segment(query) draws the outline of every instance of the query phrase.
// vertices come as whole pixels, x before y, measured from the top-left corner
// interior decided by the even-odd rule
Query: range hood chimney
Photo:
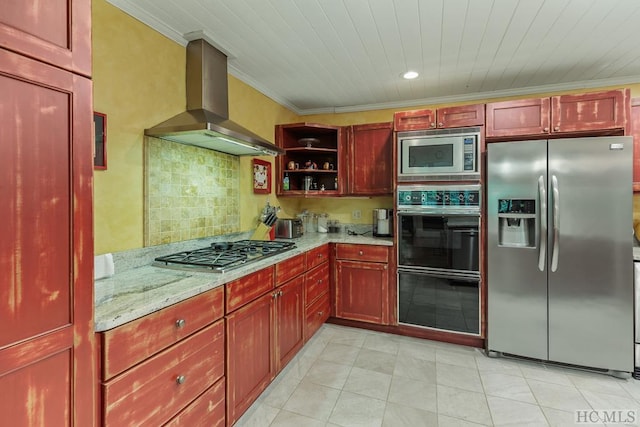
[[[247,155],[275,155],[284,154],[284,151],[229,119],[228,102],[227,56],[202,39],[198,39],[188,42],[186,54],[186,86],[187,110],[151,128],[145,130],[145,135],[185,144],[192,145],[240,156]]]

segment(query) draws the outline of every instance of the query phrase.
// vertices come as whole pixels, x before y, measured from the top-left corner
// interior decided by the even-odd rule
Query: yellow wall
[[[93,24],[93,54],[94,110],[107,114],[107,170],[95,172],[94,212],[95,218],[95,254],[143,247],[143,130],[157,124],[184,110],[186,103],[184,82],[185,76],[185,48],[166,38],[103,0],[94,0],[92,8]],[[392,121],[394,109],[348,113],[299,116],[230,75],[229,77],[229,100],[230,118],[270,141],[274,142],[274,125],[279,123],[308,122],[343,125]],[[240,230],[245,231],[254,228],[259,214],[266,201],[283,208],[281,215],[293,216],[304,209],[314,212],[325,212],[341,222],[371,224],[371,209],[379,207],[392,208],[392,197],[320,199],[276,198],[273,193],[269,196],[252,194],[252,157],[242,157],[240,165]],[[358,220],[351,219],[351,212],[357,209],[362,211],[362,218]],[[632,96],[640,96],[640,84],[631,85]],[[405,109],[436,108],[442,105],[425,105]],[[640,219],[640,195],[635,201]],[[272,188],[275,188],[275,168],[272,174]],[[274,161],[269,157],[261,157],[265,160]],[[572,92],[593,91],[589,89]]]
[[[143,130],[155,125],[184,110],[186,105],[185,84],[185,48],[161,35],[103,0],[94,0],[92,5],[93,37],[94,110],[107,114],[107,170],[95,172],[94,204],[95,254],[143,247]],[[298,116],[237,79],[229,75],[229,98],[230,118],[270,141],[274,141],[274,123],[298,122]],[[252,194],[251,158],[242,158],[240,179],[241,205],[240,230],[248,230],[254,227],[267,196]],[[277,204],[273,195],[270,203]]]

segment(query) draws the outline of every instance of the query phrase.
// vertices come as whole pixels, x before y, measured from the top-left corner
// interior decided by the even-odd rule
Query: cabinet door
[[[443,108],[439,108],[437,111],[437,128],[444,128],[463,127],[472,126],[482,126],[485,122],[485,108],[484,104],[474,104]]]
[[[629,97],[629,90],[615,90],[611,91],[582,94],[555,96],[551,98],[552,106],[552,132],[569,132],[619,128],[624,128],[628,119],[627,112]]]
[[[422,130],[434,128],[436,124],[435,117],[435,111],[428,109],[423,109],[419,110],[415,110],[398,112],[394,113],[394,130],[397,131]]]
[[[486,137],[501,137],[548,134],[550,130],[550,98],[537,98],[531,99],[499,102],[486,104]]]
[[[23,1],[3,2],[2,12],[0,16],[0,47],[9,49],[59,67],[88,76],[91,74],[91,0],[48,0],[43,2]]]
[[[90,80],[7,51],[0,48],[0,201],[0,311],[0,389],[6,391],[0,401],[3,423],[14,426],[49,425],[93,425],[95,377],[93,317],[92,158],[92,108]],[[12,14],[13,7],[5,7],[1,15]],[[20,2],[14,2],[15,8],[22,8]]]
[[[273,340],[274,292],[265,295],[227,316],[226,328],[227,346],[226,356],[227,380],[227,423],[232,426],[266,387],[273,377],[274,365],[272,354]]]
[[[634,98],[631,103],[631,122],[630,126],[632,135],[634,139],[633,172],[633,186],[634,192],[640,191],[640,98]]]
[[[351,126],[349,150],[350,165],[349,174],[349,193],[356,195],[392,194],[393,176],[392,153],[392,146],[393,124],[389,123],[383,123]]]
[[[338,260],[336,271],[336,317],[380,324],[388,324],[388,264]]]
[[[284,367],[299,350],[303,344],[303,296],[304,276],[302,275],[276,289],[276,324],[275,328],[276,340],[276,344],[277,372]]]

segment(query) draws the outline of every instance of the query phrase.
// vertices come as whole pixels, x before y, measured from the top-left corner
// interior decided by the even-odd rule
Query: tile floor
[[[574,426],[575,410],[633,410],[634,423],[609,423],[605,425],[640,425],[640,381],[617,379],[606,375],[505,358],[491,359],[478,349],[333,325],[325,324],[280,374],[236,424],[243,427],[284,426],[306,427],[359,426],[409,427],[430,426]],[[601,426],[606,424],[590,423],[581,425]]]

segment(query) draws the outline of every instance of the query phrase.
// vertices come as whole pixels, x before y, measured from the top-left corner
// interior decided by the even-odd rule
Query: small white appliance
[[[391,237],[393,234],[393,209],[373,209],[373,236],[382,237]]]

